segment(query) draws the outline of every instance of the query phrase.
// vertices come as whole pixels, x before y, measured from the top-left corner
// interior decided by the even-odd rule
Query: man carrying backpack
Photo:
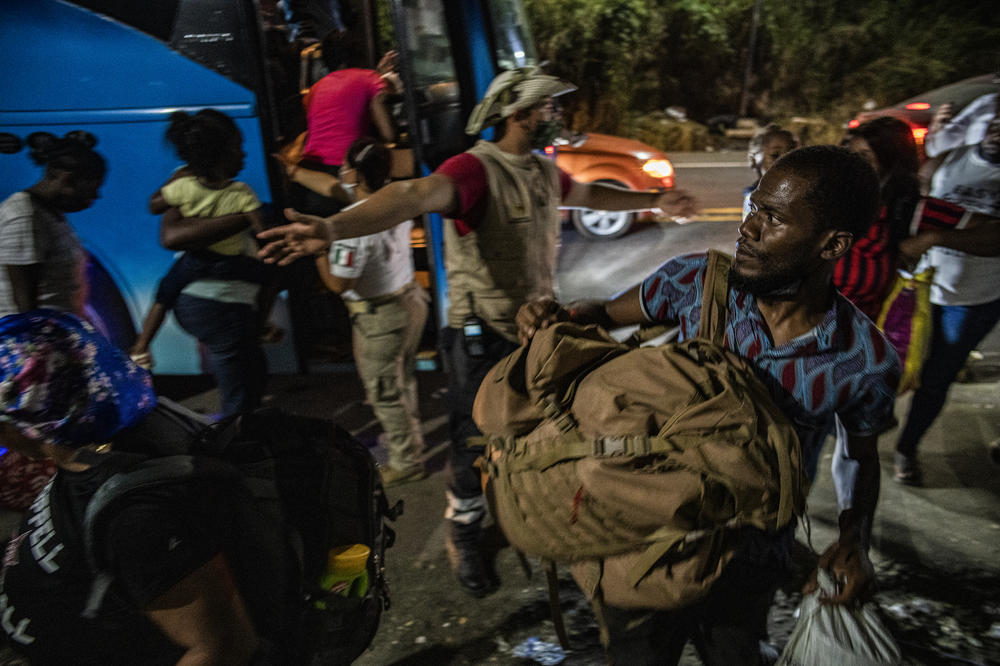
[[[553,98],[576,88],[531,66],[503,72],[494,79],[467,122],[466,133],[472,136],[493,127],[493,141],[480,140],[468,151],[452,157],[427,177],[393,183],[381,189],[363,204],[326,219],[286,210],[286,216],[297,223],[266,230],[258,236],[270,242],[260,251],[265,260],[285,264],[303,255],[323,252],[333,240],[369,235],[426,213],[440,213],[451,218],[444,227],[445,263],[449,288],[448,322],[441,335],[441,346],[449,377],[449,427],[451,439],[446,517],[449,522],[449,547],[459,583],[469,593],[480,598],[495,588],[479,553],[479,539],[486,506],[475,461],[482,449],[469,446],[482,436],[472,419],[472,404],[483,377],[495,363],[517,348],[516,310],[531,298],[553,294],[560,223],[559,206],[611,210],[662,209],[680,217],[693,213],[693,202],[684,191],[638,192],[603,185],[576,182],[538,151],[550,144],[560,130]]]
[[[255,628],[225,552],[226,515],[224,490],[212,484],[187,484],[144,494],[118,512],[94,547],[109,561],[114,581],[97,617],[84,617],[96,578],[86,546],[84,522],[89,500],[106,479],[145,456],[114,451],[109,442],[146,419],[157,403],[149,376],[87,324],[69,314],[45,309],[0,319],[0,442],[6,447],[33,457],[52,457],[60,468],[32,505],[6,551],[0,585],[0,613],[9,644],[36,664],[161,664],[182,662],[193,664],[248,664],[264,642]]]
[[[742,224],[729,283],[724,346],[747,358],[797,432],[808,476],[814,477],[819,453],[837,415],[848,430],[849,464],[839,466],[838,489],[841,493],[840,536],[822,555],[818,566],[831,570],[841,587],[829,603],[852,604],[867,592],[874,575],[867,551],[879,484],[877,435],[890,424],[900,366],[894,350],[877,328],[834,289],[831,280],[834,265],[874,219],[878,208],[878,178],[863,160],[841,148],[818,146],[789,152],[769,170],[750,197],[750,212]],[[677,611],[597,606],[612,664],[676,664],[685,643],[691,639],[706,664],[765,664],[758,642],[766,637],[766,618],[773,594],[789,565],[792,528],[773,536],[745,527],[736,554],[705,597]],[[638,285],[607,302],[580,302],[561,307],[551,299],[537,299],[522,307],[517,316],[522,342],[556,320],[596,323],[608,328],[651,322],[679,324],[681,341],[698,336],[707,257],[702,254],[674,257]]]

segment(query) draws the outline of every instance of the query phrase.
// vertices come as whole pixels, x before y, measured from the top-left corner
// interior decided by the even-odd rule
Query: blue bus
[[[146,212],[147,199],[179,164],[163,137],[171,112],[218,108],[233,117],[243,134],[246,159],[240,178],[254,188],[272,220],[288,202],[287,184],[269,156],[297,133],[297,76],[281,70],[273,54],[274,37],[262,28],[256,0],[11,0],[0,3],[0,46],[4,71],[0,76],[0,199],[35,182],[40,172],[27,156],[26,137],[37,130],[59,135],[82,128],[98,138],[97,150],[108,159],[109,172],[99,200],[89,209],[69,216],[88,254],[89,318],[122,348],[129,346],[173,255],[159,245],[159,219]],[[397,47],[404,90],[398,115],[414,152],[417,173],[425,173],[471,144],[463,131],[466,117],[498,70],[537,63],[520,0],[341,0],[357,23],[347,27],[366,36],[366,56],[372,66],[383,51]],[[306,370],[316,327],[307,320],[314,311],[293,288],[280,297],[271,320],[296,333],[267,351],[272,372]],[[204,370],[196,342],[170,318],[153,345],[158,374],[195,374]],[[447,303],[442,254],[441,219],[425,219],[426,257],[417,258],[427,267],[439,321]]]

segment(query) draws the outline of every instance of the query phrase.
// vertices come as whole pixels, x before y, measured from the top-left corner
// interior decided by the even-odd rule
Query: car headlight
[[[674,174],[674,170],[670,162],[664,159],[650,159],[645,162],[642,167],[642,171],[654,178],[660,179],[669,178]]]

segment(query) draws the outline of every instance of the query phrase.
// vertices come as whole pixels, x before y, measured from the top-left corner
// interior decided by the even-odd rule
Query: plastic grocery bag
[[[836,592],[832,575],[824,570],[818,570],[818,591],[804,597],[800,605],[798,621],[776,666],[883,666],[901,664],[901,654],[893,638],[879,618],[874,604],[869,603],[860,608],[820,603],[820,596],[833,596]]]
[[[918,387],[921,370],[929,350],[932,332],[932,320],[930,298],[930,289],[935,269],[931,268],[916,274],[900,270],[888,295],[884,301],[876,324],[883,331],[898,353],[902,372],[898,389],[899,394]]]

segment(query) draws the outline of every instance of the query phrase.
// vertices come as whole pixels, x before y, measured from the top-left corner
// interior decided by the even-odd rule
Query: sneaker
[[[423,466],[419,466],[408,469],[402,470],[388,466],[382,468],[381,473],[383,487],[387,488],[421,480],[427,477],[426,472]]]
[[[920,467],[915,456],[902,453],[896,451],[895,458],[895,480],[899,483],[911,486],[922,486],[922,475]]]

